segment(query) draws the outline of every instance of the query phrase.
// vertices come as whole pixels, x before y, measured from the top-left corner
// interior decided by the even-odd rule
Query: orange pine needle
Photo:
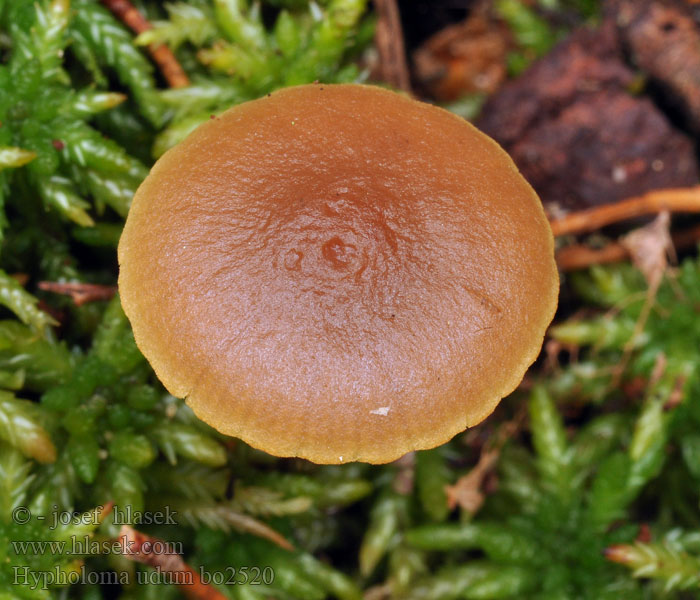
[[[159,551],[167,546],[167,543],[142,533],[127,525],[122,525],[119,537],[124,549],[124,556],[128,559],[148,565],[172,576],[172,580],[181,588],[185,596],[192,600],[226,600],[227,597],[208,584],[203,583],[198,572],[184,562],[180,555],[176,553],[166,553]]]
[[[190,84],[189,79],[173,53],[167,45],[150,44],[148,48],[151,55],[161,70],[170,87],[175,88],[185,87]],[[147,20],[129,0],[102,0],[103,5],[108,8],[111,12],[133,31],[138,34],[145,32],[153,28],[152,24]]]
[[[632,198],[613,204],[605,205],[570,214],[550,222],[554,236],[561,236],[591,232],[613,223],[641,216],[656,214],[665,210],[672,212],[700,212],[700,186],[690,188],[668,189],[653,191],[638,197]]]
[[[117,290],[116,286],[111,286],[78,282],[60,282],[42,281],[38,283],[39,289],[51,292],[70,296],[76,305],[80,306],[86,303],[101,300],[109,300],[116,294]]]

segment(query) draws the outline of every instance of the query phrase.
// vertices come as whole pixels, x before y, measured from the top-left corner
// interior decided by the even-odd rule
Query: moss
[[[152,163],[150,145],[160,153],[211,113],[293,82],[353,80],[361,76],[352,60],[366,43],[372,25],[363,0],[265,1],[263,13],[244,0],[192,0],[167,4],[149,0],[139,2],[157,26],[138,40],[95,0],[0,0],[0,229],[3,233],[0,267],[0,598],[166,599],[182,597],[177,586],[163,582],[133,586],[138,577],[156,572],[120,554],[86,546],[72,556],[58,546],[18,547],[17,542],[72,542],[73,537],[111,543],[126,519],[139,530],[181,546],[184,561],[217,577],[222,593],[231,598],[360,598],[364,592],[393,598],[650,598],[698,585],[700,521],[697,510],[700,469],[700,263],[692,257],[667,273],[642,332],[633,339],[646,292],[643,278],[631,266],[595,268],[565,282],[594,317],[566,321],[552,331],[554,337],[578,347],[579,360],[548,374],[533,374],[539,383],[529,400],[530,419],[500,448],[501,429],[518,411],[523,399],[518,391],[489,422],[440,448],[382,467],[357,464],[329,467],[271,457],[219,434],[197,420],[183,402],[167,394],[137,349],[118,298],[77,306],[69,299],[38,289],[40,280],[115,284],[115,246],[132,194]],[[141,44],[155,41],[170,43],[194,84],[188,88],[165,91]],[[452,495],[470,471],[486,438],[499,455],[493,473],[472,490],[487,496],[477,513]],[[36,585],[28,574],[110,573],[124,585]],[[613,370],[626,352],[632,352],[618,386],[612,386]],[[594,2],[562,3],[592,15]],[[632,400],[623,391],[641,380],[642,393]],[[544,52],[552,39],[536,39],[532,52]],[[53,517],[86,515],[53,528]],[[651,543],[635,542],[640,529],[651,533]],[[98,506],[118,505],[109,515]]]

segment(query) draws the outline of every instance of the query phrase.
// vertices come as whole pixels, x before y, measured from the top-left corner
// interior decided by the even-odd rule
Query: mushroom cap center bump
[[[221,431],[279,456],[300,456],[318,462],[388,462],[411,450],[434,447],[485,418],[518,383],[538,353],[557,304],[558,284],[551,231],[538,198],[498,144],[455,115],[386,90],[362,85],[310,85],[289,88],[235,107],[203,125],[159,160],[136,194],[120,244],[120,292],[138,344],[169,392],[185,398],[198,416]]]

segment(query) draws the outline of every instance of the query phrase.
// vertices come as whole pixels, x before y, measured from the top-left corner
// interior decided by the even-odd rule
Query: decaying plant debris
[[[678,130],[650,98],[629,91],[638,76],[625,62],[615,27],[609,22],[597,29],[583,28],[574,33],[534,66],[522,77],[512,81],[484,107],[478,125],[504,145],[549,208],[577,209],[618,201],[653,189],[691,185],[698,181],[698,171],[693,141],[689,135]]]
[[[0,599],[66,598],[139,600],[180,598],[301,599],[632,599],[697,597],[700,584],[700,264],[695,247],[700,239],[697,137],[700,126],[700,16],[693,0],[522,0],[406,2],[353,0],[173,0],[0,0]],[[364,81],[392,55],[394,84],[406,85],[410,66],[411,92],[470,116],[504,145],[542,196],[558,237],[562,282],[561,308],[540,359],[520,386],[484,424],[431,451],[412,453],[386,466],[354,464],[321,467],[299,460],[273,458],[212,430],[163,389],[139,351],[115,290],[117,241],[134,192],[155,159],[199,124],[235,104],[295,83]],[[383,60],[372,43],[376,25],[385,34]],[[406,39],[396,40],[398,11],[403,11]],[[631,230],[660,214],[654,224],[630,235]],[[69,554],[57,544],[83,542]],[[408,62],[395,54],[405,40]]]

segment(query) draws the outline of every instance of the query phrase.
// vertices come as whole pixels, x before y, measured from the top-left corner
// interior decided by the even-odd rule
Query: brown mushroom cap
[[[411,450],[435,447],[490,414],[503,396],[514,390],[537,355],[557,305],[558,284],[551,231],[537,196],[500,146],[462,119],[446,111],[374,86],[317,84],[284,89],[262,99],[240,105],[207,122],[160,159],[137,192],[119,246],[121,298],[139,346],[169,392],[186,400],[200,419],[269,453],[327,463],[353,461],[388,462]]]

